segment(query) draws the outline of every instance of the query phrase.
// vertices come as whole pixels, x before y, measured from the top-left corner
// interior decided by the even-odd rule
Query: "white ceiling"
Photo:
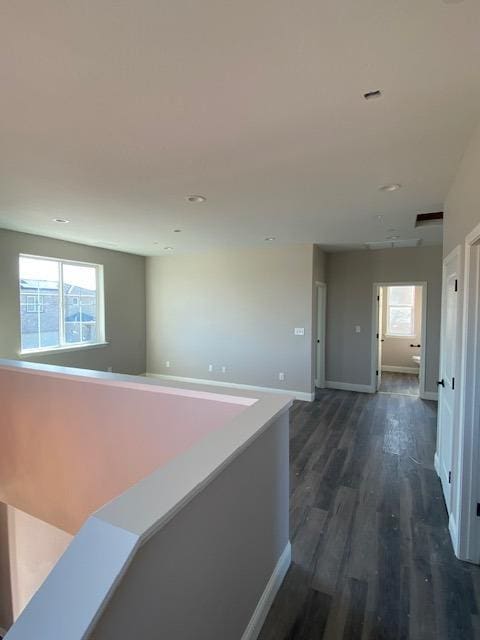
[[[413,229],[415,213],[439,210],[480,111],[480,1],[470,0],[451,5],[439,0],[266,0],[87,0],[83,2],[17,0],[0,5],[0,226],[149,255],[162,254],[166,244],[180,252],[230,246],[264,244],[265,236],[276,236],[276,243],[313,242],[332,247],[351,246],[384,239],[393,230],[403,238],[422,238],[425,243],[440,243],[441,228]],[[392,193],[378,192],[378,185],[401,182],[403,189]],[[384,92],[382,99],[366,102],[362,93],[379,88]],[[191,205],[185,201],[186,194],[205,194],[206,203]],[[51,222],[54,216],[72,220],[67,226]]]

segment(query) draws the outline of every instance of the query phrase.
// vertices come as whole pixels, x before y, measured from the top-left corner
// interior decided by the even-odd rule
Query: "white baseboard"
[[[455,519],[453,513],[450,513],[448,527],[452,543],[454,553],[455,553],[456,557],[459,557],[458,552],[458,531]]]
[[[374,393],[375,389],[371,385],[355,384],[342,382],[330,381],[326,381],[325,384],[326,388],[333,389],[341,390],[352,391],[363,393]]]
[[[279,559],[275,568],[259,600],[252,616],[242,636],[241,640],[256,640],[260,632],[277,593],[289,568],[291,561],[291,545],[289,541]]]
[[[436,392],[425,391],[420,394],[420,398],[426,400],[438,401],[438,393]]]
[[[420,370],[419,367],[394,366],[386,365],[382,365],[382,371],[387,372],[410,373],[415,374],[419,374]]]
[[[293,396],[298,400],[312,402],[315,398],[315,392],[310,393],[293,390],[278,388],[270,388],[250,385],[230,382],[207,379],[202,379],[185,377],[166,374],[160,374],[147,372],[145,375],[151,377],[173,381],[224,387],[231,388],[278,394],[284,394]]]
[[[440,464],[438,454],[439,453],[435,452],[434,457],[434,468],[438,476],[440,477]]]

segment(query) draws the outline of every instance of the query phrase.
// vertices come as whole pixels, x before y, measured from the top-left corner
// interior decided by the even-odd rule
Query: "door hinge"
[[[476,514],[477,512],[477,517],[480,517],[480,503],[477,503],[477,507]]]
[[[452,377],[452,390],[456,389],[455,388],[455,379],[456,378]]]
[[[457,292],[458,292],[458,281],[459,280],[455,279],[455,286],[454,291]]]
[[[376,376],[380,375],[379,374],[379,372],[377,369],[376,371]]]
[[[377,301],[380,301],[380,297],[381,296],[377,295]]]
[[[448,476],[448,483],[452,484],[451,483],[451,471],[449,471]]]
[[[377,333],[376,336],[377,340],[379,337],[379,333]]]

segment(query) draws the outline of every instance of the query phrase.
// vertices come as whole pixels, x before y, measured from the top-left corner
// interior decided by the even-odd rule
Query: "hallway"
[[[480,567],[461,562],[454,557],[447,528],[447,518],[439,481],[433,468],[436,422],[436,404],[404,395],[377,394],[373,395],[321,389],[314,403],[296,402],[292,412],[291,439],[291,535],[293,559],[290,569],[264,625],[258,640],[394,640],[472,640],[480,637]]]

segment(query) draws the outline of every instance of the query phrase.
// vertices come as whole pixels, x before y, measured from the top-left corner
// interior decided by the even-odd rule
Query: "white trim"
[[[325,356],[326,344],[326,329],[327,289],[327,284],[316,280],[315,285],[316,294],[315,301],[316,308],[314,314],[315,321],[312,333],[312,337],[314,341],[313,347],[314,359],[313,370],[314,368],[315,386],[319,388],[325,388],[325,364],[326,360]],[[321,295],[323,300],[322,316],[319,320],[318,313],[318,309],[319,295]],[[319,323],[321,327],[321,334],[318,335]],[[318,354],[319,350],[322,355],[319,360]],[[320,342],[316,343],[318,339]]]
[[[344,382],[330,381],[326,381],[325,384],[326,388],[333,389],[351,391],[363,393],[374,393],[375,389],[371,385],[357,384],[348,383]]]
[[[428,285],[428,281],[412,281],[402,282],[395,281],[391,282],[373,282],[372,312],[371,356],[371,386],[375,391],[377,387],[377,378],[376,374],[378,357],[378,348],[377,339],[379,315],[377,305],[377,299],[380,287],[397,286],[409,286],[422,287],[422,303],[421,346],[420,354],[421,358],[419,370],[419,394],[421,398],[428,399],[434,399],[425,397],[432,392],[425,392],[425,362],[427,350],[427,338],[426,334],[427,324],[427,307]]]
[[[419,395],[420,398],[425,400],[438,401],[438,392],[425,391]]]
[[[45,348],[25,350],[19,352],[18,355],[21,357],[27,357],[33,355],[45,355],[57,353],[68,352],[91,349],[103,347],[109,345],[110,343],[106,341],[101,342],[89,343],[77,343],[70,346],[51,347]]]
[[[480,498],[480,470],[478,469],[480,452],[480,411],[477,398],[480,375],[480,342],[478,335],[480,324],[480,273],[479,264],[471,261],[474,248],[480,241],[480,223],[465,237],[464,252],[464,277],[459,290],[463,293],[462,343],[459,350],[460,362],[460,377],[458,411],[458,437],[456,449],[456,456],[453,460],[456,504],[455,512],[457,537],[454,549],[456,554],[460,559],[480,564],[480,542],[478,538],[479,525],[475,507]]]
[[[382,365],[382,371],[388,372],[409,373],[415,374],[419,374],[419,367],[413,367],[386,365]]]
[[[434,458],[434,468],[438,476],[440,477],[440,463],[438,453],[439,452],[435,451]]]
[[[458,537],[458,530],[453,512],[449,516],[448,527],[454,552],[457,557],[459,554],[459,550],[458,546],[459,542]]]
[[[310,393],[293,390],[277,388],[272,388],[250,385],[217,380],[193,378],[166,374],[162,374],[147,372],[145,376],[168,380],[197,384],[201,384],[254,391],[265,393],[270,393],[294,396],[298,400],[312,402],[315,398],[315,392]]]
[[[260,632],[277,593],[280,588],[291,563],[291,544],[288,542],[276,565],[263,593],[260,598],[253,614],[242,636],[241,640],[256,640]]]

